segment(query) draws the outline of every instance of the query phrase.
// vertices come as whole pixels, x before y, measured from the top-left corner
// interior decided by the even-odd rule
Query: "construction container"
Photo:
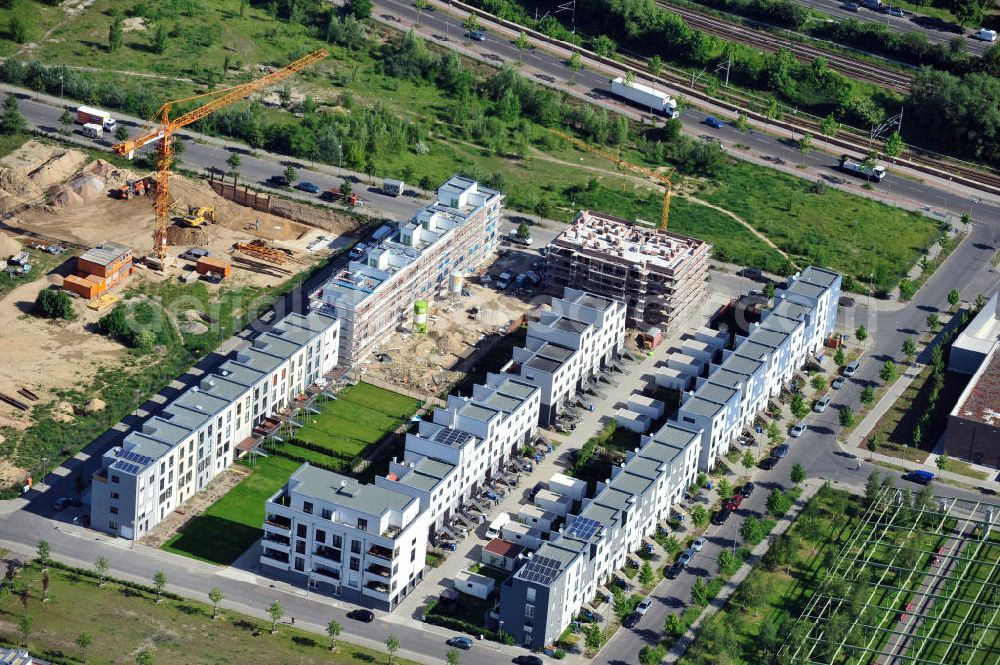
[[[464,278],[464,273],[460,270],[453,270],[450,275],[450,292],[457,295],[461,294],[463,288]]]
[[[224,278],[230,276],[232,271],[231,264],[222,260],[206,256],[198,258],[196,265],[196,272],[201,275],[213,274],[220,275]]]
[[[64,278],[63,283],[63,288],[84,298],[89,300],[97,297],[103,290],[102,280],[91,276],[82,277],[75,275],[69,275]]]
[[[427,321],[428,305],[427,301],[422,299],[416,301],[414,305],[414,331],[418,333],[427,333]]]

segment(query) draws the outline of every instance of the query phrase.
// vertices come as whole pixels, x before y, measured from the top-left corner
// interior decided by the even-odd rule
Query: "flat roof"
[[[556,372],[562,365],[562,363],[543,357],[535,355],[524,365],[551,374]]]
[[[497,409],[505,412],[510,413],[517,409],[523,402],[523,400],[501,394],[495,394],[481,402],[488,407]]]
[[[498,392],[503,394],[512,396],[518,399],[523,400],[530,398],[532,394],[539,389],[535,386],[522,381],[518,381],[508,375],[504,381],[497,388]]]
[[[761,327],[757,327],[752,331],[748,337],[748,341],[776,348],[780,347],[787,339],[789,335],[787,333],[771,330]]]
[[[560,362],[561,363],[569,359],[575,352],[575,350],[549,342],[547,342],[537,349],[536,353]]]
[[[817,299],[823,295],[828,287],[822,286],[804,281],[800,278],[793,282],[786,290],[787,292],[803,296],[812,299]]]
[[[817,266],[809,266],[802,271],[799,279],[825,288],[830,288],[839,277],[840,279],[840,274]]]
[[[737,346],[735,353],[741,356],[745,356],[751,359],[758,360],[763,360],[771,356],[774,350],[770,347],[762,345],[750,340],[745,340]]]
[[[786,299],[781,299],[772,310],[773,313],[795,319],[802,318],[810,314],[813,308],[790,301]]]
[[[623,491],[612,485],[609,485],[593,500],[607,507],[623,511],[631,507],[634,493]]]
[[[741,389],[743,384],[746,380],[746,375],[730,371],[726,369],[719,368],[709,376],[709,380],[713,383],[735,389]]]
[[[588,504],[586,508],[581,512],[579,516],[597,521],[606,527],[610,527],[618,521],[620,511],[597,502],[595,497],[595,500]]]
[[[459,409],[458,413],[463,416],[468,417],[481,422],[488,422],[497,415],[500,411],[472,402],[468,402]]]
[[[410,473],[401,478],[396,481],[408,486],[425,491],[430,491],[441,482],[441,478],[425,474],[415,469],[411,469]]]
[[[502,557],[514,559],[523,551],[523,546],[503,540],[498,538],[494,538],[484,546],[484,550]]]
[[[722,404],[728,403],[734,396],[738,395],[739,391],[730,387],[714,383],[710,376],[709,379],[698,388],[695,393],[696,396]]]
[[[658,470],[662,463],[660,461],[640,455],[635,456],[625,464],[625,468],[630,472],[645,478],[655,479],[659,474]]]
[[[725,360],[720,367],[725,370],[740,374],[751,376],[757,372],[764,364],[763,362],[743,355],[739,355],[734,353]]]
[[[88,250],[80,256],[80,260],[91,262],[100,265],[107,265],[117,260],[125,253],[131,252],[130,248],[122,244],[110,241],[106,241]]]
[[[564,331],[576,334],[581,334],[588,328],[588,324],[563,316],[561,316],[547,324],[548,325]]]
[[[712,417],[719,413],[724,408],[724,404],[707,400],[697,396],[690,398],[680,406],[680,410],[686,412],[707,417]]]
[[[390,510],[401,511],[417,499],[401,492],[372,484],[363,484],[352,478],[312,466],[307,463],[297,469],[289,479],[289,490],[295,493],[325,501],[352,510],[373,515],[381,515]]]
[[[971,380],[960,399],[957,408],[953,411],[954,415],[966,420],[973,420],[994,427],[1000,426],[1000,345],[994,347]]]

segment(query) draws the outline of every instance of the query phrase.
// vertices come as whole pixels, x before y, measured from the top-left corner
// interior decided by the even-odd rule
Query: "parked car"
[[[513,658],[512,662],[516,665],[544,665],[543,661],[540,657],[533,655],[521,655]]]
[[[464,636],[460,636],[456,637],[453,637],[447,640],[446,645],[465,650],[471,649],[473,645],[472,639]]]
[[[666,579],[676,579],[683,570],[685,566],[678,562],[674,562],[668,569],[666,573]]]
[[[853,12],[860,12],[860,4],[853,2],[848,2],[842,5],[842,9]]]
[[[295,185],[295,189],[296,189],[310,193],[317,194],[321,191],[319,187],[315,184],[307,181],[301,181]]]
[[[790,429],[789,434],[792,438],[799,438],[806,430],[808,426],[804,423],[799,422]]]
[[[347,615],[348,618],[366,623],[370,623],[375,619],[374,614],[372,611],[365,609],[357,609],[350,611]]]
[[[909,617],[909,613],[913,611],[914,605],[913,603],[907,603],[902,611],[897,617],[897,622],[903,622]]]
[[[359,243],[352,248],[349,254],[349,258],[353,260],[357,260],[364,256],[367,246],[365,243]]]
[[[851,377],[855,375],[858,370],[860,365],[859,361],[856,360],[851,362],[844,368],[843,373],[844,377]]]
[[[696,552],[700,552],[703,548],[706,543],[705,538],[698,538],[691,544],[690,549]]]
[[[468,33],[469,38],[476,41],[486,41],[486,31],[482,30],[475,30]]]
[[[652,603],[652,599],[646,598],[639,603],[636,608],[636,612],[641,616],[646,614]]]
[[[703,123],[713,128],[719,129],[725,126],[724,122],[712,116],[708,116]]]
[[[902,476],[904,480],[908,480],[919,484],[928,485],[934,480],[935,474],[931,472],[923,470],[914,470]]]
[[[747,482],[740,488],[739,492],[745,499],[751,496],[755,488],[754,484],[751,482]]]
[[[64,496],[59,498],[52,502],[51,506],[55,511],[60,512],[73,505],[74,501],[72,497]]]
[[[832,399],[831,395],[826,395],[817,401],[813,408],[814,411],[818,413],[822,413],[827,407],[830,403]]]
[[[760,468],[764,470],[771,470],[776,466],[779,461],[776,457],[771,456],[761,461]]]
[[[728,508],[724,507],[715,514],[712,519],[712,523],[715,525],[720,525],[724,524],[729,517],[732,511]]]
[[[732,511],[739,509],[741,505],[744,498],[741,493],[737,493],[728,499],[725,505],[726,508]]]
[[[786,456],[790,448],[788,444],[782,444],[776,448],[773,452],[773,456],[778,459],[781,459]]]
[[[832,389],[837,390],[841,389],[846,383],[846,379],[843,377],[838,377],[832,381],[831,386]]]
[[[288,179],[281,175],[274,175],[267,179],[267,184],[276,187],[286,187],[290,184]]]
[[[623,620],[622,625],[625,628],[629,629],[633,628],[637,625],[639,620],[642,616],[637,612],[632,612]]]
[[[678,559],[677,562],[686,567],[692,559],[695,553],[689,548],[683,552]]]

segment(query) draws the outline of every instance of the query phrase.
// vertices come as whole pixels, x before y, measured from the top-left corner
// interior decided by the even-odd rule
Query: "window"
[[[303,554],[305,553],[306,549],[305,545],[305,541],[298,540],[295,546],[296,553]]]
[[[352,571],[360,571],[360,559],[355,557],[351,557],[349,566]]]
[[[307,538],[307,525],[303,524],[297,524],[297,536],[301,538]]]
[[[357,540],[351,540],[351,552],[355,554],[360,554],[361,550],[361,542]]]
[[[294,566],[296,571],[304,572],[304,559],[300,557],[296,557]]]
[[[332,536],[331,545],[336,548],[342,548],[342,536],[334,534]]]
[[[118,528],[118,524],[117,520],[111,520],[109,523],[109,529],[112,530],[117,530]]]
[[[119,476],[112,474],[111,477],[111,482],[116,484],[120,483],[120,479]]]
[[[326,537],[325,531],[321,530],[316,530],[315,535],[315,540],[322,543],[325,543]]]
[[[333,519],[332,518],[332,510],[324,508],[321,512],[322,519],[327,520]]]
[[[367,521],[368,520],[359,518],[357,522],[357,527],[358,529],[363,531],[367,531]]]
[[[532,619],[534,615],[534,611],[535,607],[531,604],[526,604],[525,609],[525,619]]]
[[[313,503],[307,501],[303,503],[303,511],[308,514],[312,514],[313,512]]]
[[[113,514],[118,514],[118,508],[112,506],[110,509],[110,513]]]
[[[111,492],[110,495],[111,499],[118,499],[119,497],[119,493],[117,492]]]

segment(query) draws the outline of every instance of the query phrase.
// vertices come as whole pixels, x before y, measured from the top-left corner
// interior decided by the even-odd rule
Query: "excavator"
[[[190,206],[187,214],[183,216],[182,220],[185,226],[196,228],[200,227],[209,222],[214,223],[216,219],[214,208],[210,207],[204,207]]]

